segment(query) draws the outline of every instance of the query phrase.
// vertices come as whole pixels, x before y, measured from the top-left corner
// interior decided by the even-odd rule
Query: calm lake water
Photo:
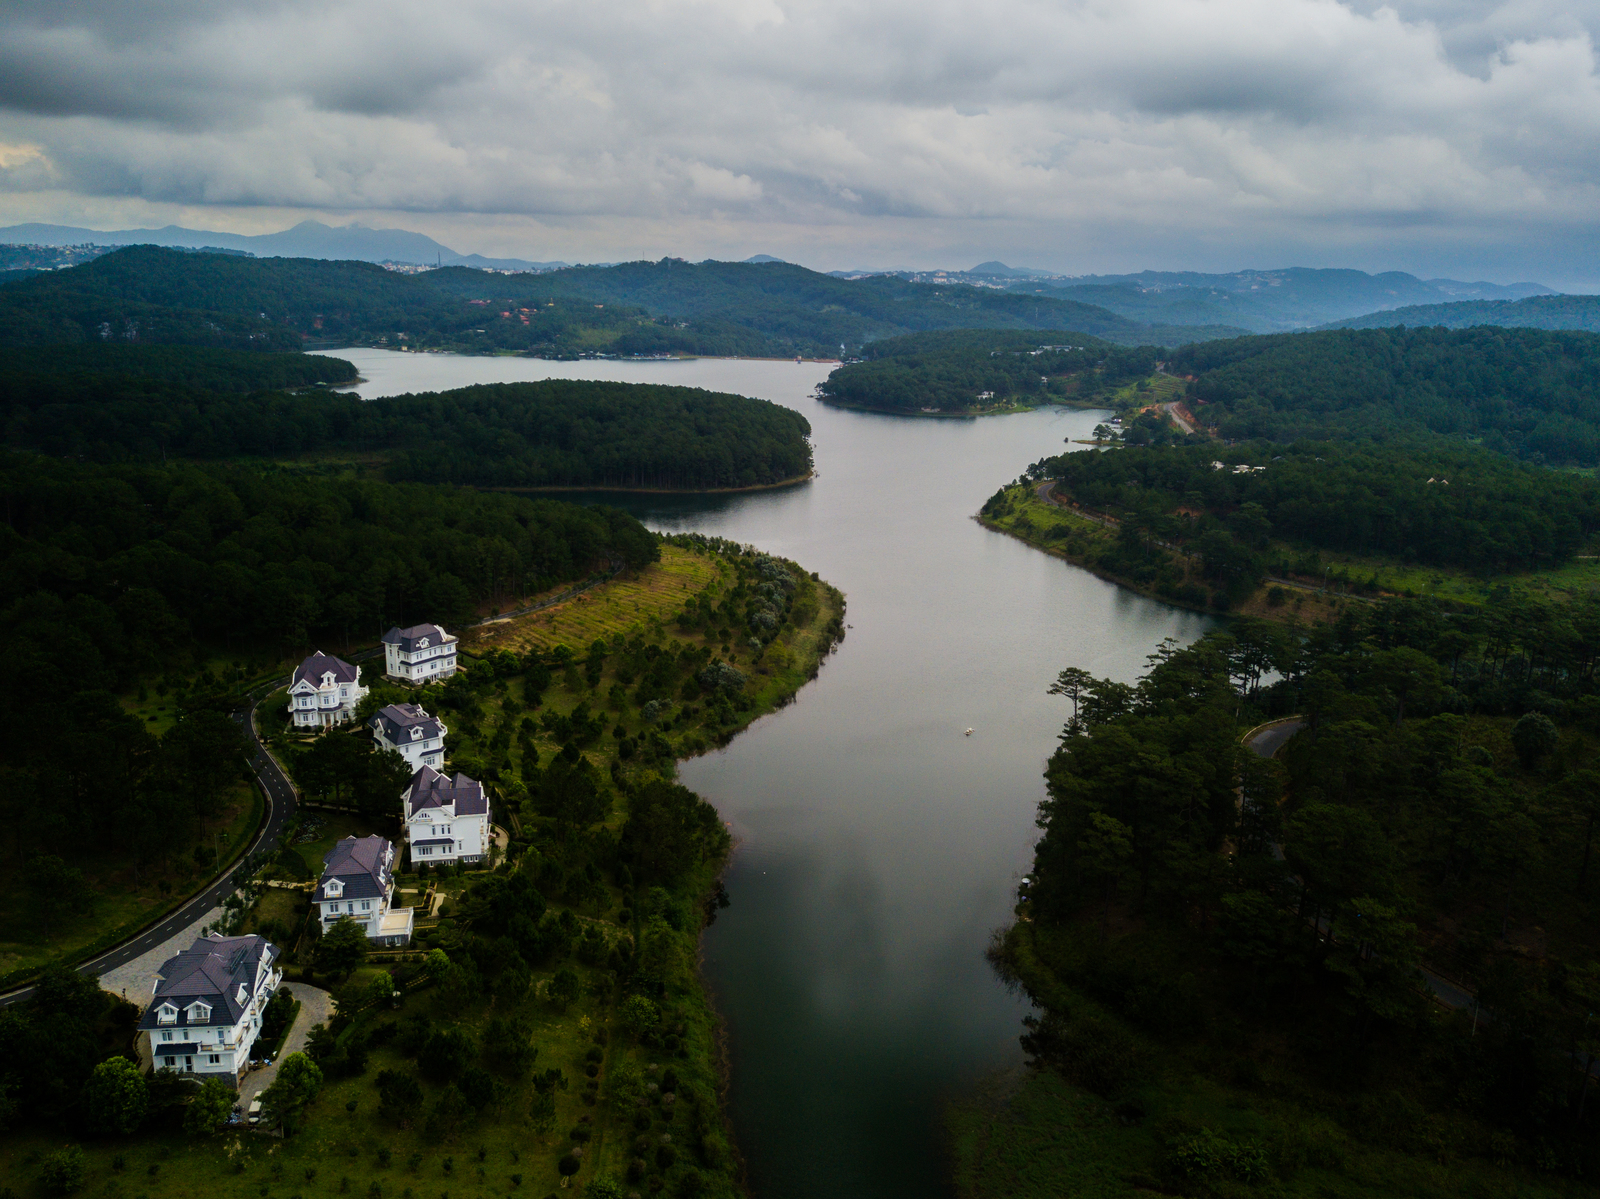
[[[965,422],[834,411],[808,398],[828,364],[731,360],[631,363],[465,358],[360,350],[335,352],[360,367],[367,398],[477,383],[554,377],[673,383],[759,396],[798,409],[813,423],[817,479],[782,491],[711,497],[606,496],[662,531],[700,531],[755,544],[813,569],[848,595],[848,637],[795,704],[759,722],[723,751],[683,765],[682,780],[717,805],[739,840],[727,883],[733,904],[705,935],[705,971],[728,1025],[732,1058],[731,1114],[757,1199],[889,1199],[943,1194],[938,1123],[941,1102],[986,1072],[1017,1063],[1022,1004],[995,981],[981,954],[993,929],[1008,922],[1017,880],[1029,865],[1044,765],[1069,708],[1045,689],[1068,664],[1131,682],[1161,638],[1194,639],[1211,626],[1206,618],[1142,598],[976,524],[971,516],[996,488],[1098,423],[1098,414],[1057,409]]]

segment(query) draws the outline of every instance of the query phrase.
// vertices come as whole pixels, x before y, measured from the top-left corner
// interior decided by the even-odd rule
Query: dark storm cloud
[[[833,244],[859,244],[872,222],[899,221],[911,246],[923,221],[929,244],[951,244],[952,229],[971,221],[1063,254],[1085,238],[1136,245],[1140,230],[1226,245],[1358,243],[1375,228],[1505,230],[1507,239],[1592,236],[1600,127],[1591,6],[1410,0],[1397,6],[1312,0],[1108,0],[1085,2],[906,0],[698,0],[406,3],[31,3],[0,9],[0,192],[15,206],[40,193],[168,204],[487,214],[648,223],[660,238],[690,224],[810,231]]]

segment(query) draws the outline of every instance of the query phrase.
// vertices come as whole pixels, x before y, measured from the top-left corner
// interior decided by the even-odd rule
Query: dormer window
[[[242,1007],[245,1003],[247,999],[248,993],[244,985],[240,984],[237,989],[236,998],[236,1002]]]
[[[325,894],[331,898],[336,898],[342,895],[342,882],[336,879],[330,879],[325,885]]]
[[[177,1009],[173,1006],[169,1004],[163,1004],[158,1009],[158,1023],[163,1024],[175,1024],[177,1017]]]
[[[411,729],[411,736],[412,740],[417,740],[421,738],[423,734],[420,727],[415,727]]]
[[[211,1009],[208,1005],[198,1001],[190,1005],[187,1011],[189,1022],[193,1024],[203,1024],[209,1022]]]
[[[418,648],[427,648],[430,643],[429,638],[423,637],[417,642]]]

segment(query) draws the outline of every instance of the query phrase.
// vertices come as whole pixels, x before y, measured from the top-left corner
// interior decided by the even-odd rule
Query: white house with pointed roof
[[[368,689],[360,685],[360,668],[319,651],[306,658],[294,672],[289,687],[289,711],[296,728],[329,727],[354,719],[356,707],[367,694]]]
[[[399,703],[382,708],[368,723],[381,750],[397,751],[413,769],[425,766],[440,767],[444,759],[444,739],[449,729],[441,720],[428,714],[419,704]]]
[[[392,628],[382,637],[385,651],[385,672],[389,677],[406,682],[427,683],[449,678],[457,669],[457,638],[435,624],[424,624],[404,629]]]
[[[410,942],[414,928],[414,914],[411,908],[392,908],[395,850],[392,843],[377,834],[362,838],[348,837],[340,840],[324,859],[324,869],[313,897],[318,909],[324,931],[340,920],[347,919],[361,924],[369,940],[384,946],[404,946]]]
[[[261,1030],[263,1010],[282,981],[278,948],[257,934],[226,938],[214,933],[197,939],[191,947],[161,965],[150,1002],[138,1025],[139,1031],[149,1038],[151,1056],[156,1069],[170,1069],[220,1079],[235,1087],[248,1067],[250,1050]]]
[[[491,814],[488,796],[480,783],[460,773],[450,778],[424,765],[413,776],[402,796],[407,840],[411,847],[411,865],[482,861],[491,843]]]

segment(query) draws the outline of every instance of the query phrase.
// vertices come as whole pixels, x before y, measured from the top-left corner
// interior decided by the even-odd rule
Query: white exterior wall
[[[390,677],[413,682],[429,682],[450,677],[457,669],[456,658],[457,638],[451,637],[441,643],[418,648],[411,651],[403,651],[399,645],[385,643],[385,671]]]
[[[369,689],[359,685],[359,666],[356,681],[352,683],[336,683],[329,685],[315,685],[305,679],[290,688],[289,711],[296,727],[330,727],[353,719],[357,705],[368,693]]]
[[[413,772],[424,765],[440,769],[444,760],[443,737],[425,737],[396,744],[389,741],[380,727],[375,732],[375,739],[382,749],[399,752]]]
[[[412,866],[422,863],[438,864],[480,859],[486,854],[489,841],[489,819],[487,815],[451,817],[434,809],[411,819],[407,833],[412,844]],[[441,838],[452,838],[453,846],[416,846],[419,841],[435,840]]]
[[[248,1063],[250,1052],[260,1033],[264,1008],[283,980],[281,969],[260,969],[257,975],[255,992],[246,1006],[238,1023],[231,1025],[218,1025],[157,1027],[148,1031],[154,1067],[223,1078],[233,1085]],[[198,1052],[179,1054],[163,1053],[163,1045],[198,1044]]]

